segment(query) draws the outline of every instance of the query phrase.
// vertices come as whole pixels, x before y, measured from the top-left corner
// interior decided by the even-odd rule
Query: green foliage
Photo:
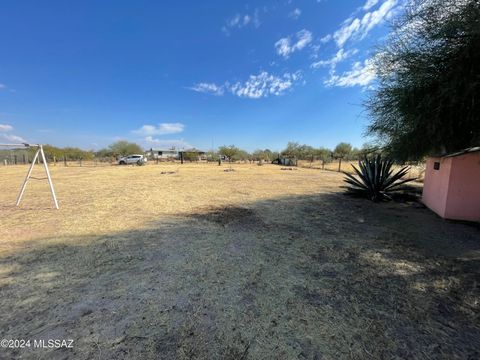
[[[185,151],[187,152],[183,152],[183,159],[186,161],[198,161],[199,159],[199,154],[198,152],[190,151]]]
[[[332,153],[330,149],[325,148],[321,147],[322,148],[315,149],[314,152],[314,158],[323,161],[324,163],[328,162],[331,162],[332,160]]]
[[[277,152],[273,152],[269,149],[264,149],[266,150],[257,149],[259,150],[255,150],[252,154],[252,159],[258,161],[262,160],[263,161],[267,161],[269,162],[279,157]]]
[[[95,157],[93,151],[87,151],[77,148],[73,147],[69,147],[61,148],[50,145],[44,145],[43,147],[47,160],[53,160],[54,156],[57,160],[61,160],[65,157],[69,160],[91,160]]]
[[[142,154],[145,152],[144,151],[139,145],[135,143],[131,143],[127,141],[121,140],[109,145],[108,149],[113,156],[124,156],[134,154]]]
[[[302,159],[311,159],[315,152],[315,149],[311,146],[303,144],[299,144],[298,142],[289,142],[286,147],[281,153],[281,155],[291,158]]]
[[[352,152],[352,148],[351,144],[343,142],[340,142],[335,148],[333,152],[334,152],[334,156],[338,158],[342,158],[348,159]]]
[[[206,155],[207,161],[212,161],[217,162],[219,157],[219,153],[215,151],[211,150],[212,151],[207,151],[205,155]]]
[[[347,177],[343,180],[351,186],[346,187],[352,193],[366,197],[373,201],[391,200],[389,193],[404,189],[403,185],[408,182],[415,180],[413,179],[401,179],[406,175],[409,170],[408,166],[402,168],[395,172],[392,168],[393,160],[382,159],[381,154],[371,158],[365,158],[358,163],[358,168],[353,165],[352,166],[357,176],[344,172]]]
[[[223,146],[219,147],[219,151],[218,149],[219,154],[226,156],[229,160],[231,162],[232,160],[235,161],[237,156],[240,155],[241,149],[233,145],[229,145],[231,146]]]
[[[95,153],[95,157],[98,158],[110,158],[115,156],[112,150],[105,148],[103,149],[101,149],[96,152]]]
[[[480,140],[480,1],[476,0],[421,0],[406,8],[405,13],[394,26],[393,31],[385,46],[381,47],[375,59],[376,70],[379,80],[379,86],[371,95],[365,104],[372,119],[368,132],[378,137],[380,143],[390,155],[399,160],[418,160],[427,155],[447,153],[478,145]]]
[[[305,144],[300,144],[297,142],[289,142],[286,147],[281,153],[281,155],[292,158],[295,158],[301,160],[310,160],[317,159],[326,161],[331,161],[331,151],[328,149],[322,147],[318,148],[313,147]]]

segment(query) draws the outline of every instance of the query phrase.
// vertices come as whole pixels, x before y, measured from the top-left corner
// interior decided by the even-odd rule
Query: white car
[[[136,155],[130,155],[120,158],[118,162],[119,165],[135,164],[139,165],[143,165],[147,162],[147,158],[143,155],[139,155],[135,154]]]

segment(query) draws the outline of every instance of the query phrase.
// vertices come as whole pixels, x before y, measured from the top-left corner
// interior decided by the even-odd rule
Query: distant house
[[[179,151],[174,148],[168,149],[158,149],[152,148],[148,151],[147,152],[147,156],[154,159],[158,159],[175,160],[180,158]]]
[[[437,157],[431,157],[427,159],[422,200],[425,205],[440,216],[447,219],[474,221],[480,221],[480,147],[474,147],[449,155]]]

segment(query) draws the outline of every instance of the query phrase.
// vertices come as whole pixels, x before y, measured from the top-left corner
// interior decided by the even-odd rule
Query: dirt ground
[[[26,170],[24,166],[0,167],[0,339],[74,339],[73,348],[47,349],[0,349],[0,359],[392,359],[475,359],[480,357],[480,226],[445,221],[415,203],[373,203],[343,195],[341,173],[311,169],[282,170],[281,166],[233,165],[231,172],[228,165],[186,164],[166,165],[51,168],[61,208],[54,211],[45,181],[29,183],[21,208],[13,205]]]

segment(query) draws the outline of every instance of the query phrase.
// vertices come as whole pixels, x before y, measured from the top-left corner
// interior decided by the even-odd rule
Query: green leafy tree
[[[219,154],[226,156],[229,160],[229,162],[234,161],[236,160],[238,155],[241,153],[241,149],[233,145],[229,145],[231,146],[223,146],[219,147],[219,151],[218,149]]]
[[[95,153],[95,157],[98,158],[105,158],[114,157],[114,155],[111,149],[106,148],[102,148],[104,149],[101,149],[96,152]]]
[[[392,33],[384,46],[380,48],[374,62],[379,81],[377,89],[373,92],[365,104],[372,120],[367,132],[378,137],[379,144],[384,147],[387,154],[399,160],[417,160],[427,155],[451,152],[480,144],[480,0],[420,0],[407,7],[404,13],[394,25]]]
[[[348,158],[348,157],[352,152],[352,148],[351,144],[343,142],[341,142],[335,147],[334,152],[333,151],[335,157],[340,158]]]
[[[315,159],[319,160],[325,163],[332,161],[332,153],[330,149],[324,148],[320,147],[322,148],[315,149],[314,154]]]
[[[301,159],[299,160],[311,159],[315,154],[315,149],[311,146],[304,144],[300,144],[297,142],[289,142],[286,147],[281,153],[281,155],[292,158]]]
[[[48,160],[53,160],[54,157],[58,160],[63,159],[64,156],[69,160],[91,160],[95,157],[93,151],[81,150],[83,149],[73,147],[69,147],[61,148],[50,145],[44,145],[43,147],[46,156]]]
[[[185,151],[187,152],[183,152],[183,159],[186,161],[198,161],[199,159],[199,153],[194,151]]]
[[[252,154],[252,159],[258,161],[271,161],[277,158],[278,158],[278,153],[275,153],[273,152],[269,149],[263,149],[265,150],[257,149],[259,150],[255,150]]]
[[[124,156],[134,154],[142,154],[144,153],[143,149],[137,144],[122,140],[114,143],[110,145],[109,146],[108,148],[114,156]]]

